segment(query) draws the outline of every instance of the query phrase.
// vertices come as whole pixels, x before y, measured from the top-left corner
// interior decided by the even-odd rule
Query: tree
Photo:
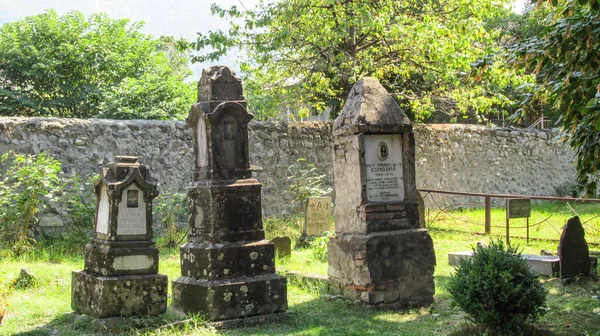
[[[112,20],[105,14],[92,14],[87,20],[81,12],[71,12],[61,17],[54,11],[50,10],[41,14],[3,25],[0,29],[0,115],[11,115],[71,117],[85,118],[94,117],[129,118],[161,118],[180,117],[187,112],[188,105],[195,100],[186,100],[194,94],[186,92],[191,88],[182,81],[190,72],[184,53],[165,53],[167,46],[176,42],[171,39],[156,39],[141,33],[142,22],[131,23],[126,19]],[[157,83],[160,77],[166,84]]]
[[[349,0],[283,0],[269,3],[261,2],[256,11],[240,10],[236,7],[224,9],[216,5],[211,6],[213,13],[231,20],[229,32],[214,31],[200,35],[194,45],[198,51],[210,47],[211,52],[195,57],[197,61],[216,60],[234,46],[247,51],[247,59],[240,64],[245,76],[245,88],[252,108],[262,118],[274,115],[279,107],[296,108],[306,106],[319,112],[330,106],[334,112],[339,111],[353,84],[363,76],[375,76],[394,95],[405,110],[419,120],[430,120],[435,111],[442,120],[449,121],[465,118],[480,119],[489,114],[500,112],[513,101],[502,92],[506,87],[520,85],[523,81],[510,70],[497,68],[496,76],[481,78],[469,77],[471,63],[487,54],[499,50],[496,41],[499,31],[486,31],[486,22],[509,13],[504,7],[508,0],[425,0],[383,0],[379,1]]]
[[[559,122],[563,132],[563,137],[568,140],[577,155],[576,164],[578,182],[585,187],[586,192],[595,192],[597,187],[596,178],[600,156],[600,2],[596,0],[562,0],[553,2],[548,18],[552,22],[537,34],[510,49],[514,66],[525,69],[536,75],[537,81],[529,98],[541,95],[547,95],[550,106],[561,114]],[[522,103],[527,108],[527,100]]]

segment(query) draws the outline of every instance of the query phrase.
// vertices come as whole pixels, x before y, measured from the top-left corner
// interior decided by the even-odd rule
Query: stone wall
[[[20,153],[34,153],[47,152],[63,163],[63,170],[67,173],[75,173],[83,175],[98,172],[99,165],[113,161],[117,155],[138,155],[141,162],[149,166],[152,177],[158,179],[160,191],[185,191],[185,186],[191,181],[194,165],[192,136],[184,121],[125,121],[93,119],[89,120],[46,118],[12,118],[0,117],[0,154],[13,150]],[[327,186],[332,185],[331,138],[331,127],[329,123],[315,122],[280,124],[268,122],[251,122],[249,129],[250,162],[255,170],[255,176],[263,185],[263,208],[266,215],[290,212],[293,196],[286,192],[289,185],[287,169],[301,157],[317,165],[321,173],[329,175],[324,181]]]
[[[540,195],[555,195],[558,190],[574,183],[573,151],[566,145],[556,141],[557,134],[543,131],[501,129],[470,125],[415,125],[417,186],[423,188],[476,192]],[[96,173],[99,165],[111,161],[118,155],[137,155],[143,163],[149,165],[153,177],[160,181],[159,190],[183,190],[192,178],[193,156],[191,132],[183,121],[130,121],[41,118],[13,118],[1,117],[0,122],[0,154],[12,150],[22,153],[37,153],[46,151],[62,162],[65,172],[81,174]],[[326,122],[283,123],[251,122],[249,133],[251,164],[256,170],[255,175],[263,185],[263,209],[266,215],[289,213],[293,196],[285,192],[289,185],[287,170],[299,157],[315,163],[320,172],[327,175],[325,185],[332,186],[331,125]],[[428,206],[445,206],[452,203],[461,204],[472,200],[466,198],[429,195],[424,198]]]
[[[417,187],[421,189],[431,189],[468,192],[549,196],[553,195],[570,196],[565,194],[571,186],[575,185],[574,153],[568,145],[558,141],[558,132],[522,129],[492,128],[476,125],[439,124],[435,125],[415,125]],[[444,207],[452,204],[459,205],[483,201],[482,197],[462,197],[433,194],[427,195],[423,194],[428,207]],[[502,199],[491,199],[497,203],[503,203]]]

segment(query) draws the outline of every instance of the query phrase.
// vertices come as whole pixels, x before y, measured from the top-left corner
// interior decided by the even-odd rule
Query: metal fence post
[[[491,232],[491,198],[488,194],[488,196],[485,196],[485,234],[490,234]]]

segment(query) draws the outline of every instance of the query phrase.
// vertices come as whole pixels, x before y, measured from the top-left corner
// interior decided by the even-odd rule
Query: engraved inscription
[[[404,191],[403,171],[402,162],[402,139],[400,134],[384,134],[380,135],[365,135],[365,149],[367,188],[367,202],[394,202],[401,201],[405,198]]]
[[[143,195],[135,185],[130,185],[122,194],[122,199],[118,209],[117,228],[117,235],[131,235],[146,234],[146,207],[145,202],[142,196]],[[131,191],[136,191],[138,196],[137,203],[139,207],[129,207],[129,196]]]
[[[100,196],[100,200],[97,215],[96,232],[103,234],[108,234],[109,207],[108,196],[107,190],[106,186],[102,186]]]

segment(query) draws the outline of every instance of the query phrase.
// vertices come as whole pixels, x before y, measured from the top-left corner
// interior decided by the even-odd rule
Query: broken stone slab
[[[37,278],[34,273],[30,270],[26,268],[22,268],[18,277],[16,280],[15,287],[25,289],[34,286],[37,282]]]
[[[560,272],[560,258],[557,256],[543,256],[538,255],[522,254],[521,256],[535,273],[550,277],[556,277]],[[466,251],[462,252],[448,253],[449,263],[452,266],[456,266],[461,259],[469,258],[473,255],[473,251]],[[594,270],[595,270],[597,262],[597,257],[590,257],[590,262]]]

